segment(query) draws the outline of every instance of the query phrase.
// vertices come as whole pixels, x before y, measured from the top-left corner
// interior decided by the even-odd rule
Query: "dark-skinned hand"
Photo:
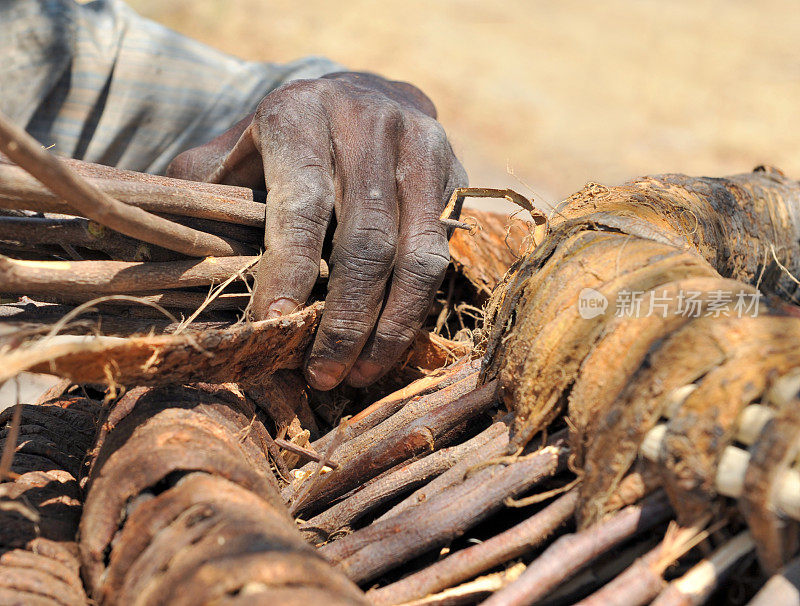
[[[175,177],[267,189],[264,255],[258,267],[252,307],[256,319],[274,318],[297,310],[308,298],[317,280],[325,236],[335,212],[336,222],[325,310],[305,367],[310,386],[327,391],[344,380],[356,387],[367,386],[392,367],[411,343],[424,320],[449,263],[448,233],[438,218],[454,189],[466,186],[466,174],[452,150],[430,99],[410,84],[385,80],[375,75],[346,72],[318,79],[293,81],[268,94],[250,116],[207,145],[184,152],[173,161],[167,173]]]

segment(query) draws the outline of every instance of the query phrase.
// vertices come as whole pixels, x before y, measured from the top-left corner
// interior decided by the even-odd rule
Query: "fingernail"
[[[345,369],[345,365],[328,360],[320,359],[313,359],[309,361],[306,371],[310,386],[314,388],[323,391],[329,390],[336,386],[340,381]]]
[[[267,319],[272,319],[293,313],[300,305],[296,302],[287,298],[282,298],[274,301],[269,306],[267,314]]]
[[[348,384],[354,387],[364,387],[374,382],[382,371],[382,367],[378,363],[367,361],[359,361],[352,368],[347,380]]]

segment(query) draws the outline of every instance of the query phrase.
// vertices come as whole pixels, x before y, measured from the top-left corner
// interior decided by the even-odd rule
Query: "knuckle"
[[[383,230],[379,228],[369,229],[370,228],[360,229],[358,234],[349,245],[340,247],[335,256],[335,263],[339,263],[356,276],[362,272],[365,278],[371,280],[384,274],[391,268],[395,261],[397,252],[396,241]]]
[[[405,256],[401,266],[401,270],[409,274],[413,278],[427,285],[433,283],[437,284],[443,277],[450,262],[449,255],[442,254],[439,250],[413,250]]]

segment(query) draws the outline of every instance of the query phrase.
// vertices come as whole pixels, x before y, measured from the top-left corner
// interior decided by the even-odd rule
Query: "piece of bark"
[[[234,377],[244,385],[257,385],[277,370],[297,367],[302,362],[306,347],[312,337],[322,310],[322,304],[315,304],[297,313],[272,320],[239,324],[223,329],[211,329],[199,332],[188,330],[180,334],[122,339],[104,337],[90,338],[77,342],[49,345],[47,340],[9,352],[0,357],[3,361],[0,382],[24,370],[53,374],[71,379],[76,383],[115,383],[121,385],[161,385],[202,381],[223,383]]]
[[[450,249],[451,259],[457,271],[463,274],[481,296],[488,297],[506,272],[525,253],[526,239],[531,236],[531,229],[526,222],[510,215],[470,209],[462,210],[462,220],[475,221],[477,227],[472,231],[456,230],[450,241]]]
[[[263,420],[254,405],[232,386],[202,384],[192,388],[174,386],[168,389],[135,388],[110,409],[99,436],[90,471],[87,500],[81,522],[80,549],[85,577],[94,599],[102,603],[192,604],[223,601],[257,593],[262,603],[284,598],[288,588],[294,588],[298,595],[325,595],[332,605],[365,604],[362,593],[303,542],[279,497],[266,454]]]

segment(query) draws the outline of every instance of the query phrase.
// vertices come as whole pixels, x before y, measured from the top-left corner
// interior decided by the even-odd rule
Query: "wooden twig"
[[[679,527],[673,523],[668,529],[663,541],[653,549],[638,559],[620,574],[593,594],[579,602],[577,606],[642,606],[649,603],[661,592],[665,585],[663,577],[664,571],[678,559],[696,545],[705,534],[699,530],[706,523],[704,522],[699,526]]]
[[[378,517],[376,521],[384,521],[420,504],[454,486],[463,482],[469,471],[479,465],[503,455],[507,449],[509,441],[509,431],[504,431],[485,444],[482,448],[465,454],[458,463],[422,487],[418,489],[382,515]]]
[[[483,542],[466,548],[396,582],[368,593],[371,602],[376,605],[392,605],[421,599],[427,595],[439,592],[520,556],[540,545],[574,514],[578,498],[577,491],[572,490],[523,522]]]
[[[666,520],[671,512],[664,494],[646,498],[642,504],[628,507],[615,514],[607,520],[580,532],[564,536],[557,540],[532,562],[518,580],[492,596],[485,602],[485,606],[526,606],[534,603],[549,593],[591,561],[625,540]]]
[[[228,187],[165,178],[131,172],[126,181],[115,176],[100,178],[86,177],[87,181],[105,193],[129,205],[155,213],[199,218],[263,229],[265,205],[250,198],[236,196],[236,192],[216,193],[213,188]],[[25,210],[63,214],[70,214],[74,212],[73,208],[19,167],[8,164],[0,164],[0,208]],[[62,160],[67,165],[74,167],[70,161]],[[155,178],[164,182],[151,183]],[[230,188],[236,190],[243,188]]]
[[[525,568],[524,564],[518,563],[502,571],[482,576],[464,584],[444,590],[438,593],[425,596],[403,604],[403,606],[457,606],[478,603],[483,597],[496,591],[517,579]]]
[[[323,461],[324,456],[310,449],[303,447],[281,438],[275,438],[274,441],[280,448],[299,455],[304,458],[315,462],[319,462]],[[332,469],[338,468],[338,464],[334,461],[328,461],[324,464]]]
[[[460,535],[503,507],[503,500],[509,496],[518,496],[565,467],[567,449],[562,445],[545,447],[508,465],[498,464],[483,469],[452,488],[390,519],[376,522],[343,538],[322,547],[319,552],[332,562],[355,582],[366,582]]]
[[[245,253],[243,247],[238,243],[177,224],[139,208],[126,205],[100,190],[75,173],[51,154],[43,149],[30,135],[10,122],[4,115],[0,114],[0,149],[12,160],[29,172],[81,214],[105,226],[131,237],[191,256],[227,256]]]
[[[422,378],[372,404],[349,419],[345,435],[345,440],[349,441],[365,433],[393,415],[409,403],[413,398],[430,400],[434,400],[440,397],[435,394],[471,375],[471,380],[465,383],[465,393],[477,384],[477,372],[480,366],[480,362],[476,360],[457,363],[447,368]],[[336,431],[336,428],[316,441],[311,445],[318,451],[324,448],[326,443],[332,438]],[[452,397],[452,389],[442,395]]]

